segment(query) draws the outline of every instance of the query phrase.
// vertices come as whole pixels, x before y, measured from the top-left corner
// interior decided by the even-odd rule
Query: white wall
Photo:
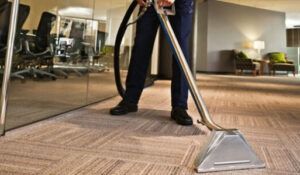
[[[108,34],[108,37],[106,43],[108,45],[114,45],[118,29],[125,14],[127,8],[126,9],[126,6],[122,7],[114,8],[107,10],[107,21],[106,30]],[[130,25],[128,28],[124,37],[123,44],[126,45],[132,45],[132,37],[133,29]]]
[[[200,2],[196,4],[198,9],[195,13],[196,16],[198,21],[196,21],[197,29],[199,31],[195,31],[198,33],[197,37],[197,41],[196,45],[193,46],[197,48],[196,50],[195,48],[196,54],[196,70],[199,71],[207,71],[207,48],[208,30],[207,32],[208,26],[208,3],[206,3]]]
[[[204,53],[200,54],[197,60],[198,64],[197,71],[218,72],[234,72],[234,66],[232,54],[232,49],[245,49],[245,42],[251,42],[257,40],[265,41],[266,45],[265,49],[261,51],[263,55],[269,52],[277,52],[279,51],[286,52],[286,40],[285,17],[284,13],[244,6],[221,2],[213,0],[210,0],[200,6],[204,9],[200,16],[204,13],[203,17],[205,17],[205,9],[208,11],[207,16],[207,22],[203,18],[200,25],[207,25],[207,43],[200,43],[197,47],[201,50],[207,44],[207,57]],[[198,38],[203,42],[203,38]],[[205,33],[205,31],[199,31]]]

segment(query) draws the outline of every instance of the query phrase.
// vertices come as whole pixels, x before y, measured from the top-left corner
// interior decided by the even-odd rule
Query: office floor
[[[163,175],[172,174],[194,174],[193,162],[202,145],[207,139],[210,132],[202,126],[198,125],[187,127],[176,125],[169,117],[170,104],[169,89],[170,83],[166,81],[157,81],[154,86],[145,90],[142,99],[139,112],[121,117],[108,115],[108,109],[119,101],[119,97],[65,114],[50,120],[9,132],[5,137],[0,138],[0,174],[96,174],[159,174]],[[209,109],[215,121],[223,126],[239,128],[260,158],[266,162],[266,169],[213,173],[211,174],[235,174],[239,175],[274,174],[288,174],[293,175],[300,174],[300,79],[287,77],[261,77],[210,75],[198,75],[198,84]],[[189,113],[197,119],[197,113],[191,99]]]

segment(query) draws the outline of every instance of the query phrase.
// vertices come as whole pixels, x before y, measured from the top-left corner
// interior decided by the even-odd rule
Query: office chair
[[[26,73],[32,74],[34,78],[37,78],[39,74],[40,75],[46,75],[54,80],[58,79],[56,75],[50,72],[53,67],[54,47],[51,40],[50,33],[53,26],[53,22],[56,20],[56,16],[48,12],[43,12],[36,32],[34,37],[27,36],[24,42],[25,48],[25,54],[21,56],[27,61],[25,69],[14,73],[18,75]],[[44,70],[40,69],[45,65],[46,65],[48,70]]]
[[[85,54],[84,51],[85,46],[84,43],[84,38],[85,24],[81,22],[75,21],[73,21],[71,26],[71,30],[70,33],[69,38],[73,40],[73,42],[72,47],[67,50],[68,54],[72,56],[71,57],[72,61],[77,63],[81,61]]]
[[[5,63],[5,57],[7,48],[6,48],[8,36],[10,17],[12,3],[7,1],[0,0],[0,61],[1,67],[3,67]],[[21,34],[21,30],[28,16],[30,11],[30,7],[26,5],[20,4],[19,8],[18,17],[17,21],[15,38],[14,53],[16,55],[20,54],[23,49],[22,44],[23,38]],[[21,78],[20,79],[24,80],[24,76],[13,73],[12,72],[11,77]],[[13,69],[15,67],[14,63],[13,65]],[[16,63],[17,65],[21,63]]]
[[[8,34],[9,27],[10,11],[11,7],[10,3],[6,0],[0,0],[0,58],[4,58],[2,57],[5,56],[6,47]]]
[[[92,65],[88,65],[88,71],[91,72],[103,72],[109,68],[103,64],[98,64],[97,67],[94,63],[94,60],[99,60],[100,56],[101,58],[101,53],[96,51],[95,47],[88,42],[84,42],[85,40],[89,41],[89,36],[84,36],[84,32],[87,26],[83,23],[74,21],[72,24],[70,35],[70,38],[74,39],[75,43],[75,48],[80,51],[80,55],[78,58],[77,62],[85,64],[90,62],[88,61],[92,61]],[[104,35],[100,35],[103,37],[101,43],[104,43],[105,39],[105,32]],[[96,49],[98,45],[98,50],[99,50],[104,47],[96,44]],[[89,59],[92,58],[92,60]]]
[[[5,8],[4,7],[8,2],[8,0],[0,0],[0,14]]]
[[[61,62],[55,67],[59,66],[60,72],[74,72],[77,76],[81,76],[84,74],[81,72],[87,72],[88,68],[84,65],[80,65],[79,63],[86,58],[84,48],[85,48],[84,38],[85,24],[81,22],[77,21],[72,21],[70,35],[69,33],[69,37],[60,37],[58,40],[58,49],[57,51],[61,54],[58,54]],[[71,44],[68,42],[72,41]]]

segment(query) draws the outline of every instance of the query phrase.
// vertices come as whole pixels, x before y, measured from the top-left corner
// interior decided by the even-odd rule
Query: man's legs
[[[189,44],[189,38],[190,34],[192,31],[193,9],[193,0],[177,0],[176,3],[176,8],[177,12],[176,16],[172,17],[171,19],[171,23],[173,27],[176,36],[188,63],[190,63]],[[173,55],[173,63],[172,67],[173,72],[171,89],[172,97],[172,107],[180,107],[186,109],[188,108],[187,104],[188,94],[188,84],[182,71],[181,70],[175,57]]]
[[[127,77],[126,82],[126,90],[124,98],[125,101],[130,103],[137,104],[139,100],[144,87],[144,85],[148,68],[152,53],[154,43],[159,24],[158,18],[156,13],[153,7],[150,7],[141,19],[138,21],[137,26],[136,36],[131,58]]]
[[[126,82],[126,90],[124,100],[117,106],[111,110],[111,114],[116,115],[121,115],[129,112],[133,112],[137,110],[137,104],[141,95],[143,88],[150,59],[157,30],[159,23],[156,13],[152,6],[138,23],[135,44],[133,51]],[[193,122],[190,116],[186,113],[187,105],[188,88],[186,80],[176,62],[174,59],[173,68],[172,91],[172,104],[173,108],[170,116],[179,124],[184,125],[192,125]],[[189,50],[188,39],[192,26],[192,11],[187,13],[182,12],[188,8],[181,9],[182,5],[184,7],[188,1],[193,2],[192,0],[177,0],[177,15],[171,19],[175,33],[186,57],[189,58],[188,51]],[[189,4],[188,10],[192,9],[193,4]]]
[[[137,105],[144,87],[147,71],[151,56],[156,35],[158,29],[159,23],[156,12],[155,13],[154,7],[150,7],[138,22],[137,25],[135,41],[133,49],[127,76],[126,83],[126,89],[123,100],[115,107],[110,110],[111,115],[122,115],[126,114],[130,112],[136,112],[138,108]]]
[[[173,55],[173,60],[172,69],[173,71],[171,88],[172,98],[172,105],[171,118],[175,120],[177,124],[186,125],[193,125],[193,120],[186,111],[188,107],[187,103],[188,95],[188,84],[176,58]],[[190,64],[189,45],[189,36],[192,30],[192,24],[193,4],[193,0],[175,0],[176,11],[176,15],[173,17],[171,17],[171,23],[181,48],[187,60],[186,61]]]

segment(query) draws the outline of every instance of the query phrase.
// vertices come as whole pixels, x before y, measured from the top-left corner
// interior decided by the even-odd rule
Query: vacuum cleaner
[[[200,116],[200,120],[196,123],[202,124],[212,131],[209,139],[205,145],[203,146],[199,155],[195,161],[195,169],[198,173],[205,172],[235,170],[255,168],[265,168],[265,163],[261,160],[260,160],[241,133],[238,129],[231,129],[225,128],[215,123],[212,119],[202,97],[199,92],[195,82],[194,77],[191,71],[184,55],[168,19],[168,15],[175,15],[175,5],[167,8],[158,6],[156,2],[158,0],[150,0],[146,1],[146,6],[142,8],[136,20],[130,23],[128,22],[133,12],[137,6],[137,2],[134,0],[129,7],[124,17],[117,34],[114,53],[114,68],[116,84],[119,94],[123,97],[125,91],[121,81],[119,63],[119,55],[122,39],[129,25],[133,24],[143,16],[149,6],[154,5],[158,18],[160,22],[160,26],[163,31],[178,62],[181,69],[184,74],[189,86],[190,91]]]

